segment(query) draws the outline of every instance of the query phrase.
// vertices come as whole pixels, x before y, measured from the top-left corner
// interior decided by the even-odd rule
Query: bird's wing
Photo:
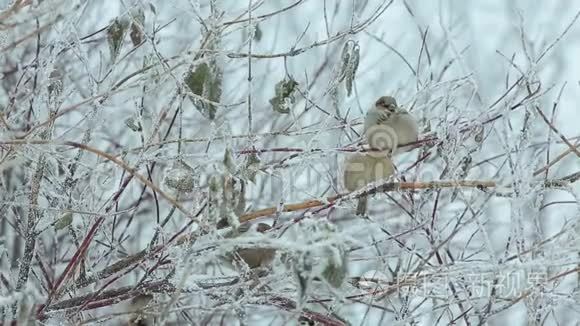
[[[391,113],[386,111],[381,111],[377,112],[377,124],[383,124],[388,121],[391,117]]]

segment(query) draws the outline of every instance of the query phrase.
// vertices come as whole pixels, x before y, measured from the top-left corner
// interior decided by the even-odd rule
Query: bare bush
[[[496,2],[386,0],[200,1],[124,1],[16,0],[0,3],[0,317],[6,322],[60,324],[263,324],[378,325],[395,324],[571,324],[579,318],[579,250],[578,238],[580,158],[578,131],[577,22],[580,13],[571,0],[539,4]],[[343,161],[353,153],[369,151],[362,136],[362,117],[379,96],[391,95],[417,119],[421,137],[395,156],[396,175],[349,193],[342,186]],[[368,214],[361,218],[353,214],[357,198],[368,197]]]

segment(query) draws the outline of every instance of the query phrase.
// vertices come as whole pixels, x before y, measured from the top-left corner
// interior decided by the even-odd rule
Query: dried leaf
[[[236,166],[235,161],[232,150],[228,147],[225,151],[224,154],[223,163],[226,168],[229,172],[233,174],[235,171]]]
[[[209,190],[211,193],[215,193],[219,192],[222,187],[221,183],[222,179],[222,177],[218,175],[212,175],[209,179],[208,183],[209,189]]]
[[[259,24],[256,24],[255,27],[253,38],[256,42],[258,42],[262,39],[262,35],[263,35],[262,31],[259,26]]]
[[[244,166],[242,173],[242,177],[246,180],[250,181],[254,183],[255,183],[255,177],[259,169],[261,161],[260,160],[256,153],[252,153],[248,155],[247,155],[245,159]]]
[[[49,79],[48,91],[50,99],[54,99],[60,96],[62,92],[63,88],[63,77],[59,70],[54,69],[51,73],[50,72]]]
[[[204,88],[204,96],[208,99],[213,102],[220,102],[222,92],[223,76],[222,72],[216,67],[213,72],[212,77],[208,81],[207,87]],[[218,108],[213,104],[204,102],[202,105],[207,113],[207,114],[212,121],[215,117],[215,114]]]
[[[245,181],[241,179],[238,179],[239,186],[237,190],[235,201],[235,205],[233,208],[235,215],[238,217],[244,214],[246,209],[246,204],[245,191],[246,187],[245,185]]]
[[[360,60],[360,48],[358,44],[355,44],[354,48],[353,49],[353,53],[351,63],[351,67],[353,78],[356,73],[357,72]]]
[[[479,144],[481,144],[483,142],[484,138],[485,130],[483,126],[477,126],[477,132],[475,133],[474,140]]]
[[[299,296],[301,303],[304,299],[308,291],[311,280],[310,271],[306,270],[299,270],[295,265],[294,270],[294,274],[298,282],[298,298]]]
[[[217,108],[215,103],[219,103],[221,98],[223,85],[223,69],[221,65],[218,61],[219,55],[212,55],[211,57],[207,57],[205,62],[191,68],[185,78],[185,82],[192,92],[200,97],[190,97],[197,110],[201,112],[203,116],[211,120],[215,119]],[[203,37],[202,50],[211,53],[215,53],[219,52],[219,45],[221,41],[221,35],[219,29],[217,28],[209,28]],[[204,55],[195,59],[203,59]],[[214,13],[212,8],[212,15],[218,13]]]
[[[342,52],[342,62],[340,74],[338,79],[339,83],[345,80],[345,86],[348,96],[350,96],[352,92],[352,88],[357,69],[358,69],[360,58],[360,48],[357,42],[350,40],[345,43]]]
[[[347,75],[345,83],[345,87],[347,92],[347,96],[350,96],[352,92],[353,78]]]
[[[73,220],[73,216],[72,212],[66,212],[54,223],[54,227],[56,231],[63,229],[67,227],[71,224]]]
[[[125,125],[135,132],[139,132],[142,131],[142,127],[139,121],[137,121],[134,117],[130,117],[126,119],[125,120]]]
[[[219,102],[221,97],[223,77],[221,72],[217,69],[212,69],[208,63],[200,63],[195,69],[190,71],[186,76],[184,82],[193,93],[214,102]],[[217,110],[216,106],[212,104],[192,98],[192,101],[203,115],[211,120],[215,119],[215,114]]]
[[[169,169],[165,173],[163,181],[166,186],[174,190],[187,193],[193,191],[196,183],[196,176],[193,169],[188,165],[181,161],[176,163]]]
[[[149,5],[149,7],[151,11],[155,14],[157,14],[157,11],[155,6],[150,2],[148,3]]]
[[[118,56],[120,52],[125,34],[127,31],[129,26],[129,22],[123,18],[116,18],[109,26],[107,29],[107,41],[108,41],[111,58],[111,61],[115,62],[115,61]]]
[[[340,259],[336,259],[330,249],[329,251],[329,255],[326,261],[327,264],[322,272],[322,276],[332,287],[336,288],[340,288],[345,280],[347,271],[346,268],[346,259],[345,255],[341,252]]]
[[[342,60],[341,64],[341,68],[338,80],[340,82],[342,82],[346,76],[346,74],[350,60],[350,52],[349,48],[350,44],[349,42],[346,42],[343,47],[343,49],[341,55]]]
[[[195,70],[190,71],[187,75],[185,79],[185,84],[190,88],[191,92],[197,95],[202,96],[205,81],[209,78],[210,72],[209,67],[207,63],[202,63],[196,67]]]
[[[294,94],[296,90],[297,82],[292,79],[284,79],[276,84],[275,89],[275,96],[269,101],[272,106],[274,111],[284,114],[288,114],[290,111],[290,107],[295,101]]]
[[[144,38],[143,28],[145,20],[145,15],[143,10],[140,8],[131,12],[132,20],[130,28],[131,29],[130,34],[131,41],[134,46],[141,44]]]

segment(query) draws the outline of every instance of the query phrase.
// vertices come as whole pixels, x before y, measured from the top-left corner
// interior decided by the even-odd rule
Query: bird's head
[[[389,96],[382,96],[376,101],[375,105],[378,110],[384,110],[388,112],[395,112],[397,109],[397,105],[396,101],[393,97]]]

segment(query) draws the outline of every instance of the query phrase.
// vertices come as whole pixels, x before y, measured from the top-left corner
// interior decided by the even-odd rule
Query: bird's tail
[[[366,215],[367,207],[367,196],[363,196],[359,197],[356,210],[356,215],[362,216]]]

